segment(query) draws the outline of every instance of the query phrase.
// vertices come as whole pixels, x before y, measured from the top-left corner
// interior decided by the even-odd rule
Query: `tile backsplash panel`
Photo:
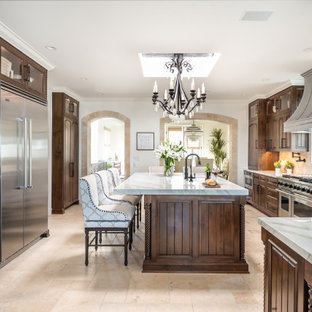
[[[306,162],[296,162],[296,158],[292,158],[292,153],[290,152],[280,152],[280,160],[290,160],[294,163],[295,167],[294,166],[293,174],[308,174],[312,175],[312,169],[311,156],[311,152],[300,153],[301,157],[306,159]]]

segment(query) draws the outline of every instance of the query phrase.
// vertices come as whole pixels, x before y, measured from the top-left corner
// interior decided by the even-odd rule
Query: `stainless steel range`
[[[279,178],[278,182],[279,200],[279,216],[285,217],[286,216],[308,217],[312,217],[312,176],[290,176],[284,175],[283,177]]]

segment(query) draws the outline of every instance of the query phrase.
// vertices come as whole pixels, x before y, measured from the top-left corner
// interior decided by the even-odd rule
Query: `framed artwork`
[[[136,149],[144,151],[145,150],[147,151],[154,150],[154,132],[137,132],[136,135]]]

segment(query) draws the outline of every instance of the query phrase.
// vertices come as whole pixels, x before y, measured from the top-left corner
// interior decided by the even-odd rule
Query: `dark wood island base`
[[[248,273],[248,265],[244,257],[245,249],[245,213],[244,208],[245,196],[222,195],[218,196],[196,195],[145,195],[145,259],[143,265],[143,272],[179,272]]]

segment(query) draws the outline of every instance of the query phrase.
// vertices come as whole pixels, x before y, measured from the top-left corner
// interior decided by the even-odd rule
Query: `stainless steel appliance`
[[[2,85],[0,90],[1,94],[1,202],[1,220],[0,224],[1,244],[1,263],[6,262],[22,249],[43,235],[47,235],[48,229],[48,127],[47,107],[43,104],[25,96],[9,88]]]
[[[245,170],[244,173],[244,184],[245,188],[252,189],[253,189],[253,173],[249,171]]]
[[[308,217],[312,217],[312,176],[284,176],[281,178],[279,178],[278,185],[279,196],[280,200],[279,205],[279,216],[287,216]]]

